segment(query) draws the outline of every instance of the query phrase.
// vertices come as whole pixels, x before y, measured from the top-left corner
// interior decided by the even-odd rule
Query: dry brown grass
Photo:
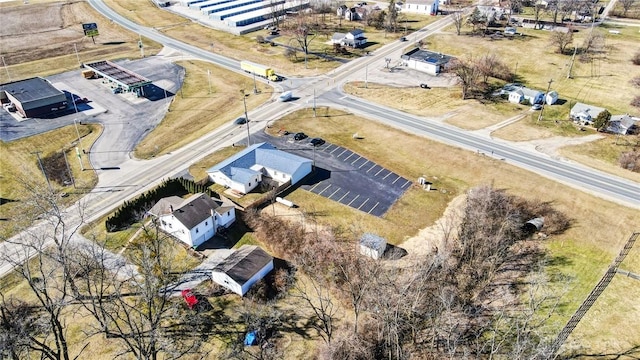
[[[55,189],[69,193],[69,197],[61,198],[62,205],[70,205],[91,190],[97,182],[97,177],[91,169],[87,156],[82,156],[83,165],[86,171],[81,171],[80,165],[75,150],[78,138],[75,127],[71,125],[42,134],[8,143],[0,142],[0,194],[2,198],[16,201],[0,205],[0,218],[8,220],[0,222],[0,237],[11,236],[15,231],[15,226],[21,227],[22,222],[20,201],[33,194],[25,193],[25,189],[21,184],[26,180],[35,180],[44,184],[45,180],[37,161],[34,151],[41,151],[40,157],[44,158],[55,152],[65,149],[71,170],[76,181],[76,189],[72,186],[59,186],[52,182]],[[82,138],[82,145],[86,148],[96,140],[102,129],[99,125],[91,124],[78,125],[78,130]]]
[[[20,2],[14,2],[12,6],[3,5],[0,15],[0,21],[3,25],[0,30],[0,39],[2,46],[2,52],[12,80],[37,76],[45,76],[71,70],[78,68],[78,60],[75,54],[74,43],[77,48],[81,63],[97,60],[139,57],[139,50],[137,46],[138,36],[109,21],[96,12],[85,1],[67,2],[31,1],[29,5],[24,5]],[[100,35],[95,38],[95,45],[90,38],[84,36],[81,24],[88,22],[97,22]],[[160,45],[144,38],[146,55],[153,55],[161,49]],[[0,75],[0,83],[9,81],[6,72],[2,71]]]
[[[259,95],[252,94],[253,82],[251,78],[220,68],[205,62],[191,60],[176,63],[185,68],[185,80],[182,88],[174,98],[169,110],[162,122],[136,147],[135,155],[140,158],[147,158],[174,150],[197,139],[207,133],[223,125],[228,124],[243,113],[243,107],[241,89],[250,94],[246,99],[248,110],[267,101],[272,95],[272,88],[258,82]],[[211,73],[212,92],[209,94],[207,71]]]

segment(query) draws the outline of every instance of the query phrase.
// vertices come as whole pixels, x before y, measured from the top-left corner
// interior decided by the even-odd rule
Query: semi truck
[[[267,66],[266,66],[248,61],[240,61],[241,69],[245,71],[270,80],[273,81],[280,81],[280,76],[276,75],[274,70]]]

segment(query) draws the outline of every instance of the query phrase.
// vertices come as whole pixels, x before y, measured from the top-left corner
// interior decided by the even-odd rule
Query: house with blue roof
[[[209,177],[216,183],[244,194],[248,193],[262,182],[263,177],[267,177],[281,184],[285,184],[290,181],[293,186],[312,171],[312,160],[279,150],[269,143],[259,143],[248,147],[207,170]]]

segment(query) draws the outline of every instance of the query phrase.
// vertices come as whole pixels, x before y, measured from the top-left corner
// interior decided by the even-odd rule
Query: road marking
[[[351,164],[352,165],[363,157],[359,156],[358,155],[358,159],[354,160]]]
[[[339,149],[341,148],[339,146],[335,146],[337,147],[332,151],[331,150],[330,154],[334,154],[332,153]]]
[[[374,163],[374,164],[367,172],[367,173],[377,166],[378,165]]]
[[[344,198],[351,192],[349,191],[347,191],[347,193],[341,197],[341,198],[337,201],[341,203]]]
[[[337,157],[339,158],[343,153],[347,151],[347,149],[344,149],[341,153],[336,156]]]
[[[313,191],[317,186],[321,184],[321,182],[320,182],[316,184],[308,190],[311,192],[313,192]]]
[[[389,172],[384,178],[383,176],[383,180],[387,178],[388,176],[392,174],[392,172]]]
[[[350,155],[343,160],[345,162],[352,156],[356,153],[354,153],[352,152]]]
[[[368,159],[366,162],[362,164],[359,168],[360,169],[364,166],[369,163]]]
[[[379,202],[377,202],[374,206],[374,207],[369,210],[368,214],[372,214],[370,213],[378,206]]]
[[[330,184],[320,192],[317,194],[320,195],[330,187],[333,185]]]
[[[368,198],[356,209],[360,210],[362,207],[363,206],[368,202],[369,198]]]
[[[381,172],[384,170],[385,170],[385,169],[381,167],[381,169],[373,176],[376,176]]]
[[[330,196],[327,197],[330,199],[334,196],[332,195],[334,195],[339,191],[342,189],[339,187],[337,187],[337,190],[333,192]]]
[[[351,206],[352,203],[357,199],[358,199],[359,195],[358,195],[352,200],[351,201],[348,205],[347,203],[347,206]]]
[[[401,176],[397,176],[399,177],[393,181],[392,184],[392,185],[396,183],[400,178],[401,180]]]
[[[321,150],[327,152],[324,150],[327,150],[333,146],[336,146],[332,144],[333,145],[330,145],[324,148],[325,149]]]
[[[404,184],[400,187],[403,188],[409,183],[410,185],[410,181],[408,180],[406,180],[405,184]]]

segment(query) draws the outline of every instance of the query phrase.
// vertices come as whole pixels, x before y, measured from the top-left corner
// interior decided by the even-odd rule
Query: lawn
[[[75,184],[64,185],[51,181],[52,188],[57,192],[69,194],[69,196],[60,198],[61,205],[69,206],[83,196],[94,187],[97,182],[97,177],[91,169],[86,155],[81,157],[85,171],[81,170],[75,148],[78,142],[78,133],[81,137],[82,145],[86,148],[95,141],[102,131],[101,126],[94,124],[78,125],[78,132],[72,124],[52,131],[7,143],[0,141],[0,196],[2,200],[0,207],[0,218],[7,220],[0,222],[0,238],[5,238],[14,234],[16,229],[27,225],[24,221],[33,220],[28,216],[21,216],[26,210],[22,205],[24,200],[33,194],[25,193],[26,189],[22,183],[34,181],[45,187],[46,183],[43,173],[38,163],[37,152],[43,160],[53,154],[64,150],[72,174],[75,180]]]
[[[147,158],[175,150],[197,139],[221,126],[231,123],[234,119],[243,114],[243,104],[241,90],[245,90],[250,95],[246,97],[247,108],[251,109],[267,101],[272,95],[272,88],[259,82],[256,84],[260,94],[253,95],[253,79],[218,67],[206,62],[191,60],[176,62],[185,69],[185,79],[181,90],[176,94],[167,114],[160,124],[145,137],[136,147],[135,154],[137,158]],[[209,92],[209,79],[211,79],[211,92]]]

